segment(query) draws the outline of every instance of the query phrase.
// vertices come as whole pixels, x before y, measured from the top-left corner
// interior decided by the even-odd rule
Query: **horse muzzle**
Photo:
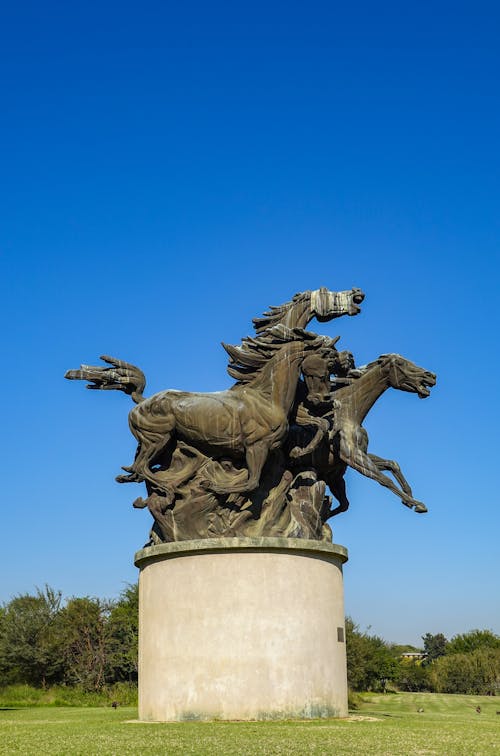
[[[418,390],[418,394],[419,398],[427,398],[430,394],[430,388],[436,385],[436,374],[429,372],[427,372],[424,376],[419,386]]]
[[[348,314],[351,316],[358,314],[361,312],[360,306],[364,299],[365,295],[363,291],[359,288],[353,287],[349,295],[350,299],[348,309]]]

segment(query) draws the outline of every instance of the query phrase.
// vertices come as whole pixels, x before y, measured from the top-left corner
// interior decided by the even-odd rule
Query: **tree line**
[[[31,594],[18,595],[0,607],[0,682],[4,685],[24,683],[37,687],[57,685],[76,686],[85,691],[100,691],[119,682],[137,683],[138,611],[138,585],[128,585],[117,600],[111,601],[88,597],[75,597],[63,602],[61,593],[47,586]],[[422,636],[423,649],[392,644],[359,628],[349,616],[346,620],[346,640],[348,681],[351,691],[382,691],[390,687],[399,690],[494,695],[500,691],[500,637],[489,630],[474,630],[447,640],[442,633]]]
[[[424,649],[387,643],[381,638],[363,631],[348,617],[346,623],[346,640],[348,679],[350,689],[354,691],[384,691],[390,686],[403,691],[416,692],[420,691],[485,695],[497,695],[500,691],[500,637],[489,630],[475,630],[454,636],[450,641],[441,633],[435,634],[428,633],[422,637]]]
[[[60,684],[77,686],[86,691],[101,691],[105,686],[120,682],[137,682],[138,596],[138,585],[128,585],[117,600],[111,601],[88,597],[74,597],[63,603],[61,593],[47,586],[43,590],[37,589],[36,593],[19,595],[0,607],[0,678],[3,684],[25,683],[43,687]]]

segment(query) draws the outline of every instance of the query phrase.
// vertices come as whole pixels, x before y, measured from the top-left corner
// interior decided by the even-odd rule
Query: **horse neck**
[[[279,322],[280,323],[289,328],[305,328],[312,319],[314,314],[311,310],[311,292],[308,291],[303,294],[297,301],[293,302],[283,317]]]
[[[349,385],[336,391],[334,397],[340,401],[341,407],[340,412],[344,414],[348,413],[350,417],[360,425],[373,405],[378,399],[390,386],[387,365],[383,363],[370,367],[363,375],[356,379]]]
[[[280,406],[287,415],[291,408],[294,400],[301,367],[305,354],[303,342],[293,342],[282,347],[276,356],[271,359],[261,371],[257,379],[249,383],[249,387],[256,389],[270,400],[272,404]]]

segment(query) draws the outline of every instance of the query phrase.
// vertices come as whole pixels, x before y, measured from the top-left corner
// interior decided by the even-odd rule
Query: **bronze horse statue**
[[[337,352],[336,340],[304,331],[314,317],[323,322],[345,315],[358,315],[364,295],[360,288],[337,292],[323,288],[299,293],[282,305],[270,308],[254,321],[254,334],[236,346],[223,345],[229,355],[228,374],[236,381],[230,389],[209,394],[166,390],[146,399],[144,395],[146,381],[143,372],[132,364],[104,355],[105,366],[82,365],[79,370],[69,370],[65,377],[89,381],[88,389],[119,390],[129,394],[136,405],[129,414],[129,425],[138,443],[134,462],[116,479],[120,482],[145,482],[148,498],[134,501],[135,508],[147,507],[155,520],[150,541],[156,543],[196,538],[234,536],[274,536],[312,539],[332,538],[325,520],[349,508],[343,477],[348,465],[388,488],[418,513],[426,511],[425,505],[416,500],[397,463],[368,453],[368,437],[362,425],[368,410],[389,386],[425,397],[436,381],[435,375],[396,355],[383,355],[365,368],[355,368],[351,352]],[[325,491],[327,484],[339,504],[333,510]]]
[[[403,504],[418,513],[425,513],[427,509],[424,504],[413,497],[412,489],[403,475],[397,462],[368,453],[368,435],[362,424],[371,407],[389,387],[416,394],[421,398],[427,398],[430,394],[429,388],[436,384],[435,374],[420,367],[398,354],[385,354],[358,371],[359,377],[353,379],[351,383],[333,392],[333,426],[325,439],[312,454],[312,460],[320,478],[324,480],[339,503],[330,513],[330,517],[346,511],[350,505],[346,495],[344,476],[347,466],[376,481],[401,498]],[[399,487],[383,471],[391,472]]]
[[[270,452],[280,447],[288,432],[288,416],[294,401],[302,363],[306,356],[313,351],[332,349],[336,340],[299,329],[290,329],[283,326],[275,326],[266,330],[266,341],[247,338],[240,347],[224,345],[231,358],[229,372],[238,382],[228,390],[212,393],[193,393],[171,390],[160,392],[141,402],[129,412],[129,427],[138,442],[137,455],[132,465],[125,469],[129,474],[117,477],[118,482],[154,482],[158,479],[152,466],[173,439],[183,441],[214,458],[228,456],[243,456],[246,462],[247,473],[243,479],[239,475],[236,481],[207,481],[207,488],[218,494],[231,494],[250,491],[258,487],[262,469]]]
[[[281,444],[288,429],[288,415],[291,408],[303,358],[320,347],[332,353],[336,339],[298,334],[314,317],[323,322],[345,315],[357,315],[365,295],[359,288],[336,292],[323,287],[313,291],[308,290],[297,294],[288,302],[276,307],[272,306],[259,318],[253,319],[256,337],[243,339],[240,347],[224,346],[230,357],[228,372],[238,382],[230,390],[213,394],[190,394],[174,391],[162,392],[148,399],[143,396],[146,380],[142,371],[134,365],[106,355],[101,358],[111,367],[82,365],[80,369],[67,371],[65,378],[90,381],[89,389],[120,390],[129,394],[138,407],[129,414],[129,425],[139,444],[135,462],[125,471],[129,474],[118,476],[118,482],[160,481],[150,466],[174,437],[219,455],[222,448],[230,455],[244,453],[248,468],[247,481],[217,483],[209,487],[216,493],[235,493],[252,490],[258,485],[260,472],[269,452]],[[322,438],[327,425],[316,421],[317,432],[305,451],[312,451]],[[288,346],[278,358],[277,352],[288,341]],[[294,455],[298,458],[302,452],[296,448]],[[217,423],[225,428],[219,432]]]

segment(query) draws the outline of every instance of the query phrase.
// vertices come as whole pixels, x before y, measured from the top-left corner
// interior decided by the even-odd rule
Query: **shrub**
[[[436,692],[487,695],[495,695],[500,689],[500,649],[486,649],[477,650],[470,653],[456,653],[440,657],[430,667],[430,678]]]

